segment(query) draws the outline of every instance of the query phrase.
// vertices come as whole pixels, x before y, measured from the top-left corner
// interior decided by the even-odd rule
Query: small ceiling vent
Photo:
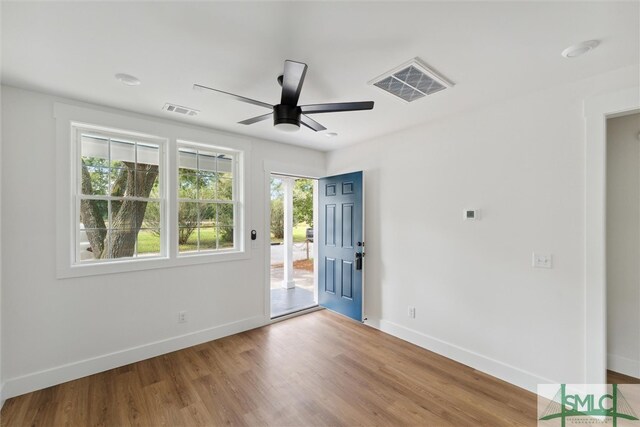
[[[177,104],[166,103],[163,108],[163,110],[176,113],[190,116],[194,116],[198,115],[200,111],[187,107],[176,105]]]
[[[453,86],[453,83],[440,76],[432,70],[418,58],[415,58],[385,73],[370,81],[369,83],[385,91],[406,102],[411,102]]]

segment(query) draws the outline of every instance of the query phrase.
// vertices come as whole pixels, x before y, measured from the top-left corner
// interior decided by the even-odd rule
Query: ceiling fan
[[[198,84],[194,84],[194,90],[209,90],[227,95],[239,101],[267,108],[273,111],[272,112],[238,122],[247,126],[273,117],[274,125],[277,129],[289,132],[298,130],[301,124],[315,131],[322,131],[327,129],[307,115],[312,114],[366,110],[373,109],[374,101],[316,104],[298,106],[298,102],[307,69],[307,64],[286,60],[284,64],[284,73],[277,78],[278,82],[282,88],[282,94],[280,104],[274,105]]]

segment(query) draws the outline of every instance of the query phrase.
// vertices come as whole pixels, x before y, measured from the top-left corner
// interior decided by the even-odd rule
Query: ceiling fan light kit
[[[298,102],[307,69],[307,64],[286,60],[284,64],[284,73],[276,79],[282,87],[282,94],[280,104],[273,105],[199,84],[194,84],[193,88],[200,91],[207,90],[224,94],[239,101],[271,109],[273,112],[241,121],[238,124],[248,125],[262,121],[273,117],[274,126],[278,129],[287,132],[297,131],[301,124],[316,132],[327,129],[307,115],[312,114],[368,110],[373,109],[374,101],[336,103],[316,104],[299,106]]]
[[[273,107],[273,114],[274,126],[279,130],[287,132],[291,132],[299,130],[301,118],[301,107],[292,107],[288,105],[280,104]]]

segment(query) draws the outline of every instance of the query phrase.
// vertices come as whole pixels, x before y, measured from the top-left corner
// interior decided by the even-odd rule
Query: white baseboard
[[[631,359],[625,357],[609,354],[607,356],[607,368],[615,372],[630,376],[637,378],[640,378],[640,361]]]
[[[532,392],[537,393],[537,384],[551,383],[555,384],[556,382],[499,361],[452,344],[384,319],[373,319],[365,322],[369,325],[389,334],[473,368]]]
[[[2,402],[6,399],[104,371],[168,353],[265,325],[269,320],[262,316],[257,316],[249,318],[159,341],[71,363],[6,380],[2,389]]]

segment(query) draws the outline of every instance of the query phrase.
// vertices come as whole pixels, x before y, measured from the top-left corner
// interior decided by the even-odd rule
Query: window
[[[238,204],[236,185],[237,177],[237,153],[209,147],[179,142],[178,147],[178,187],[177,191],[178,233],[178,251],[180,255],[187,255],[218,251],[229,251],[236,250],[236,233],[238,228],[236,223]]]
[[[244,211],[251,203],[245,199],[245,182],[249,182],[249,170],[243,166],[250,163],[250,143],[222,134],[170,123],[165,123],[64,104],[55,103],[57,137],[56,212],[56,257],[57,277],[77,277],[245,259],[249,259]]]
[[[163,229],[165,204],[162,170],[163,151],[160,141],[88,129],[76,128],[77,154],[75,219],[76,225],[76,264],[107,262],[116,260],[160,257],[166,254]]]

